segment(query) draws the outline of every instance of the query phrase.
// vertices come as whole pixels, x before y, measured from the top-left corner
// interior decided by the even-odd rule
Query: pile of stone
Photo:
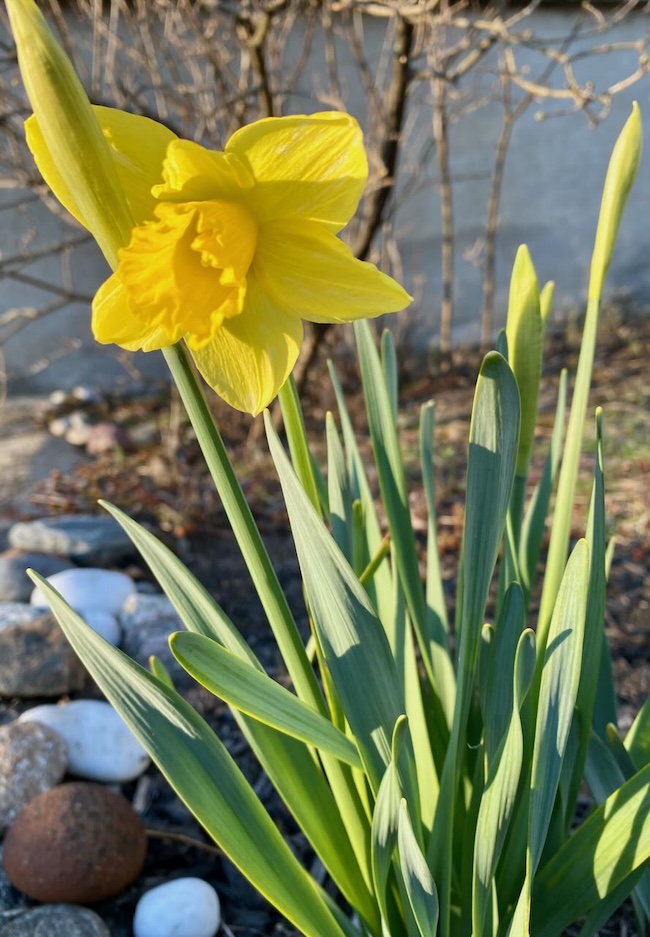
[[[159,657],[177,681],[190,680],[168,651],[167,635],[184,627],[166,597],[139,589],[127,573],[105,568],[127,561],[134,548],[112,517],[71,516],[16,523],[7,530],[7,547],[0,555],[0,697],[15,701],[11,707],[4,706],[0,731],[0,833],[3,837],[0,876],[0,937],[110,937],[108,926],[89,906],[116,896],[138,879],[145,860],[148,839],[142,821],[119,787],[141,776],[149,768],[149,756],[111,705],[105,700],[69,697],[82,691],[90,679],[50,612],[43,596],[24,572],[28,566],[46,578],[92,628],[146,667],[152,653]],[[219,898],[210,884],[197,878],[176,878],[147,891],[139,898],[133,923],[134,937],[214,937],[220,926]]]
[[[95,456],[115,450],[128,450],[135,444],[153,440],[158,435],[154,425],[146,424],[138,429],[134,436],[118,423],[105,418],[106,402],[98,391],[88,386],[80,385],[67,392],[59,390],[51,393],[48,400],[47,427],[51,435],[63,439],[72,446],[82,449],[89,455]],[[130,399],[145,388],[133,387],[129,394]]]

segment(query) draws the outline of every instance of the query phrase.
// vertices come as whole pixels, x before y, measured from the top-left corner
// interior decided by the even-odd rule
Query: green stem
[[[567,559],[573,505],[584,431],[595,351],[600,305],[600,297],[589,299],[586,315],[574,390],[566,435],[566,442],[559,477],[557,494],[540,608],[537,632],[538,638],[538,659],[541,664],[553,610]]]
[[[259,596],[297,694],[325,715],[325,704],[294,619],[231,463],[185,347],[180,343],[163,349],[163,353],[201,447],[206,463]]]
[[[280,389],[278,397],[281,408],[288,443],[293,466],[300,481],[316,510],[320,513],[320,502],[307,439],[303,416],[294,379],[292,374]]]

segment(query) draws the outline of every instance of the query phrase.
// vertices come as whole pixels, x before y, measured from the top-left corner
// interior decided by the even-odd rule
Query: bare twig
[[[614,97],[637,83],[650,72],[647,29],[628,41],[608,41],[608,30],[636,11],[647,10],[646,0],[627,0],[610,10],[584,0],[575,28],[557,37],[544,36],[531,18],[542,0],[514,8],[503,0],[476,5],[469,0],[221,0],[205,4],[190,0],[48,0],[49,13],[93,100],[162,120],[178,134],[220,149],[235,129],[254,118],[322,107],[351,108],[351,88],[358,96],[353,109],[364,125],[371,173],[360,216],[350,227],[349,240],[357,257],[378,259],[378,247],[392,272],[400,271],[399,245],[393,226],[396,181],[406,196],[435,185],[439,193],[442,285],[439,340],[443,349],[450,348],[454,313],[454,187],[466,180],[454,173],[453,125],[484,106],[501,103],[502,120],[494,156],[480,261],[483,280],[482,341],[487,342],[493,319],[499,211],[508,151],[516,122],[534,101],[544,117],[578,113],[593,125],[606,117]],[[29,110],[16,77],[16,57],[11,45],[0,45],[0,190],[13,189],[1,210],[22,213],[37,196],[59,214],[64,215],[38,177],[25,149],[22,123]],[[29,322],[66,302],[88,302],[86,293],[65,276],[52,288],[31,264],[80,244],[89,236],[71,237],[62,225],[59,241],[41,247],[34,224],[0,262],[0,276],[50,292],[51,301],[19,313],[0,309],[1,320],[12,334]],[[309,329],[296,377],[301,385],[328,331],[326,326]],[[605,88],[594,65],[591,80],[585,79],[585,62],[615,54],[624,65]],[[409,270],[411,286],[423,280],[423,270]],[[411,255],[426,258],[426,248]],[[4,7],[0,19],[6,27]]]

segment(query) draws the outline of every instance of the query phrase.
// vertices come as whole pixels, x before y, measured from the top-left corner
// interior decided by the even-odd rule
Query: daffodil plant
[[[603,418],[597,412],[593,490],[584,536],[570,549],[570,523],[586,417],[601,293],[622,213],[640,160],[641,124],[636,105],[617,142],[607,174],[593,258],[585,330],[566,431],[567,381],[560,382],[554,431],[541,480],[530,485],[545,325],[552,305],[552,283],[540,290],[528,251],[521,247],[513,271],[506,331],[480,367],[470,428],[465,519],[453,625],[448,620],[437,553],[434,472],[434,405],[421,408],[420,466],[428,514],[426,577],[422,583],[398,433],[396,352],[387,332],[378,351],[366,322],[354,324],[382,508],[375,503],[335,369],[331,369],[340,419],[326,418],[327,465],[320,468],[310,450],[295,389],[287,378],[297,355],[301,317],[321,321],[354,319],[398,309],[409,299],[394,281],[354,259],[336,235],[356,209],[367,171],[358,127],[347,115],[329,114],[261,121],[236,133],[219,154],[177,139],[157,123],[91,105],[31,0],[7,0],[25,82],[36,115],[28,122],[28,140],[44,177],[64,205],[93,232],[114,271],[95,299],[92,325],[99,340],[165,353],[292,681],[291,691],[269,677],[235,625],[169,549],[115,507],[105,505],[136,544],[188,629],[170,639],[175,658],[201,683],[228,703],[247,741],[336,887],[337,899],[301,866],[219,738],[177,692],[158,660],[149,672],[106,643],[41,580],[64,631],[96,680],[201,824],[256,887],[307,937],[555,937],[577,921],[582,937],[593,935],[629,895],[642,933],[650,911],[650,706],[644,705],[624,740],[618,735],[614,691],[603,626],[607,566],[603,480]],[[236,406],[257,413],[280,391],[290,458],[267,418],[268,441],[283,490],[300,565],[312,634],[307,648],[294,621],[201,390],[190,355],[210,386]],[[576,803],[584,781],[594,802],[588,817],[575,827]],[[543,589],[535,631],[530,626],[531,593]],[[551,541],[540,584],[538,569],[547,524]],[[494,608],[488,617],[488,593],[495,582]]]

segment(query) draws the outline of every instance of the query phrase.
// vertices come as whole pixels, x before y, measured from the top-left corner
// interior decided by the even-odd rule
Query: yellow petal
[[[155,326],[153,328],[140,318],[130,304],[128,294],[118,275],[114,274],[100,287],[93,300],[92,307],[92,329],[95,340],[103,344],[116,344],[130,351],[142,350],[151,351],[165,347],[169,344],[166,332]]]
[[[155,200],[151,193],[151,188],[161,181],[163,162],[168,144],[177,136],[158,122],[111,108],[97,106],[93,108],[110,151],[118,179],[136,223],[140,223],[152,217]],[[36,117],[32,116],[25,123],[27,142],[41,174],[57,198],[72,215],[86,228],[91,227],[84,218],[75,198],[56,167],[44,139]]]
[[[297,359],[302,339],[302,325],[299,320],[287,315],[267,297],[253,278],[249,278],[245,304],[241,315],[224,321],[209,344],[193,354],[197,366],[207,383],[228,403],[235,408],[256,415],[270,403],[288,377]]]
[[[157,121],[112,108],[96,106],[94,108],[105,138],[109,145],[118,177],[135,220],[139,224],[152,217],[155,200],[150,190],[161,181],[165,155],[170,144],[177,139],[176,134]]]
[[[235,154],[250,167],[257,184],[251,194],[243,196],[260,222],[277,219],[304,218],[324,222],[335,231],[341,230],[354,214],[364,189],[368,174],[368,168],[361,131],[356,120],[347,114],[336,112],[327,112],[313,115],[263,119],[238,130],[230,139],[225,149],[226,154]]]
[[[356,260],[348,246],[320,224],[309,222],[277,222],[259,228],[258,245],[252,270],[264,289],[282,309],[303,319],[315,322],[343,322],[375,316],[404,309],[411,301],[409,294],[392,278],[382,273],[372,264]]]
[[[230,200],[236,201],[242,189],[251,189],[254,185],[254,179],[246,166],[237,156],[209,150],[193,142],[184,140],[176,140],[168,148],[163,168],[163,180],[153,191],[157,198],[173,201],[196,201],[213,199]]]

